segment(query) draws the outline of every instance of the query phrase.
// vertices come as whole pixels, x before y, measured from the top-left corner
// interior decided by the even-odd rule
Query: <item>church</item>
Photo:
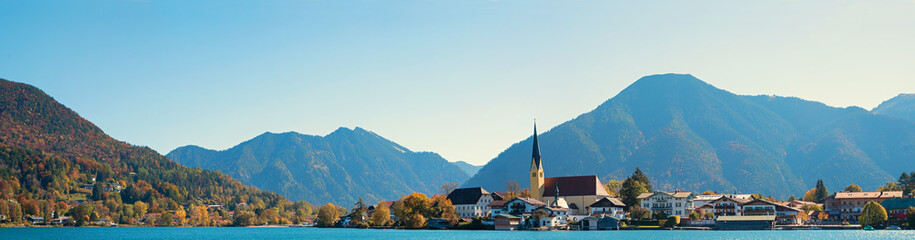
[[[593,175],[587,176],[577,176],[553,177],[545,178],[541,158],[537,135],[536,124],[534,125],[533,148],[530,170],[530,193],[531,197],[554,206],[569,208],[572,214],[579,215],[589,215],[590,211],[589,206],[598,201],[609,196],[609,194],[598,177]]]

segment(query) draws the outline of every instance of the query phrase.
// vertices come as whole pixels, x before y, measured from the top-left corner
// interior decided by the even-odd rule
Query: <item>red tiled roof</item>
[[[594,195],[599,196],[610,196],[604,188],[603,185],[597,177],[592,175],[590,176],[553,177],[544,179],[544,186],[543,197],[555,196],[556,185],[558,184],[559,188],[559,196],[590,196]]]

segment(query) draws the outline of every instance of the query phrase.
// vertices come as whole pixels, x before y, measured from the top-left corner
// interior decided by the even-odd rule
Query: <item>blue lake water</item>
[[[282,228],[165,228],[123,227],[121,228],[0,228],[0,239],[65,239],[69,240],[130,239],[179,239],[202,240],[251,239],[438,239],[469,240],[477,239],[486,240],[519,239],[749,239],[788,239],[793,240],[816,239],[837,239],[841,240],[860,239],[915,239],[915,231],[873,231],[851,230],[791,231],[570,231],[536,232],[517,231],[513,232],[495,231],[384,230],[356,229]]]

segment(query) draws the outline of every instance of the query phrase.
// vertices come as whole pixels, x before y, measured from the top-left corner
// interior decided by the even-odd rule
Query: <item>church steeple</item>
[[[533,144],[531,170],[543,169],[542,168],[541,158],[538,139],[537,137],[536,122],[535,120],[534,125]]]
[[[544,200],[542,195],[544,191],[543,187],[545,182],[544,175],[544,171],[542,165],[538,139],[537,140],[536,121],[534,125],[533,144],[531,166],[530,164],[530,193],[531,197],[542,201]]]

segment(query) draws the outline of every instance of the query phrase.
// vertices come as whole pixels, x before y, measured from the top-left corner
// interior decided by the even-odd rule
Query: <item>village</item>
[[[438,215],[419,223],[414,219],[400,219],[411,214],[395,214],[396,209],[404,209],[403,202],[415,197],[416,193],[399,201],[382,201],[378,205],[358,207],[348,214],[338,217],[333,223],[333,227],[457,229],[502,230],[648,230],[659,229],[694,230],[766,230],[881,229],[898,230],[905,226],[910,229],[915,218],[915,200],[909,191],[907,195],[894,183],[889,183],[887,188],[881,187],[880,191],[865,192],[855,185],[829,195],[820,181],[803,200],[792,197],[785,201],[754,194],[704,192],[700,194],[684,191],[646,191],[641,185],[642,192],[633,199],[620,198],[621,193],[611,194],[597,176],[545,177],[535,126],[533,141],[533,149],[530,167],[530,188],[519,191],[518,183],[510,182],[508,192],[491,192],[480,187],[448,189],[439,196],[433,196],[433,205],[441,205],[442,199],[447,199],[453,214],[438,209]],[[632,177],[622,184],[624,193],[627,184],[644,184],[650,180],[637,168]],[[383,208],[385,224],[366,224],[379,218],[375,211]],[[317,222],[323,216],[319,213]]]

